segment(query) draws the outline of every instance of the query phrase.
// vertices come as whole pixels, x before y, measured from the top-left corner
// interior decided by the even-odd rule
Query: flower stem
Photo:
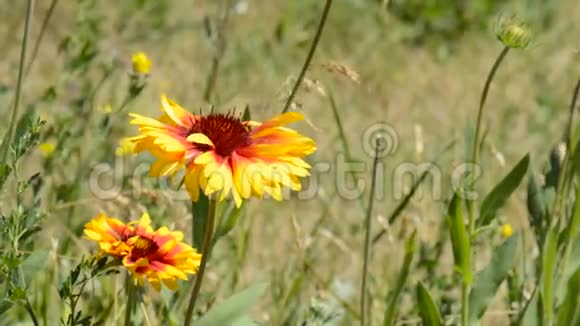
[[[134,304],[135,306],[136,288],[130,274],[127,274],[126,279],[126,286],[127,300],[125,314],[124,325],[127,326],[133,325],[132,324],[131,320]]]
[[[471,159],[470,163],[474,166],[478,165],[480,147],[481,127],[483,115],[483,111],[486,103],[490,87],[499,67],[509,52],[510,47],[506,46],[502,50],[496,59],[492,67],[487,76],[481,96],[476,121],[476,127],[472,147]],[[465,326],[469,325],[469,299],[471,288],[471,282],[467,282],[464,280],[462,285],[461,304],[461,325]],[[469,241],[473,241],[474,236],[476,232],[475,227],[475,199],[473,198],[466,197],[466,202],[468,210],[468,223]],[[470,173],[470,179],[467,185],[468,188],[472,193],[475,189],[475,173]]]
[[[217,201],[216,199],[210,199],[210,203],[208,215],[208,221],[206,225],[202,247],[202,255],[199,269],[196,278],[193,290],[192,291],[185,317],[184,326],[190,326],[196,302],[199,295],[204,274],[207,262],[211,253],[211,246],[214,229]]]
[[[362,273],[360,310],[361,326],[366,326],[367,324],[366,315],[368,303],[367,302],[367,287],[368,265],[370,259],[371,239],[370,235],[371,233],[371,228],[372,212],[374,199],[379,157],[379,153],[381,145],[380,143],[381,139],[376,139],[375,150],[375,155],[373,163],[372,175],[368,208],[365,219],[365,229],[364,256]]]
[[[316,50],[318,44],[320,40],[326,21],[328,15],[332,4],[332,0],[327,0],[320,20],[316,34],[301,71],[291,92],[288,98],[282,111],[282,113],[286,113],[289,109],[297,92],[297,91],[300,86],[308,68]]]
[[[461,307],[461,326],[465,326],[469,325],[469,301],[470,285],[465,282],[464,281],[462,286]]]
[[[479,108],[477,116],[475,133],[472,147],[471,164],[477,165],[479,158],[479,144],[481,135],[481,127],[484,107],[487,99],[491,83],[499,67],[508,53],[510,49],[509,47],[504,47],[494,63],[487,77],[480,100]],[[467,201],[469,217],[469,234],[473,235],[475,231],[474,201],[475,200],[468,199]],[[471,179],[468,185],[469,189],[474,191],[475,176],[472,172]]]
[[[29,31],[32,23],[33,10],[35,1],[33,0],[28,0],[27,10],[21,48],[19,67],[17,81],[15,91],[14,103],[13,105],[7,134],[0,150],[0,161],[5,161],[13,136],[19,109],[22,85],[25,65]]]

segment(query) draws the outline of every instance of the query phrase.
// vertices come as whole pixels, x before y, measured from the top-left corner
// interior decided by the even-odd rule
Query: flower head
[[[496,32],[497,37],[506,47],[515,48],[527,48],[531,42],[532,38],[530,29],[528,25],[522,22],[520,22],[512,18],[507,19],[501,19],[499,20]]]
[[[56,148],[56,144],[53,142],[44,142],[39,145],[39,149],[44,157],[46,158],[51,157],[54,152]]]
[[[232,113],[223,114],[193,115],[174,102],[162,96],[162,109],[165,114],[158,119],[132,114],[133,119],[131,123],[139,126],[140,135],[131,138],[135,145],[134,152],[148,151],[158,159],[151,167],[150,175],[155,177],[164,176],[174,176],[181,168],[185,166],[185,185],[193,201],[198,200],[200,188],[206,195],[219,194],[220,201],[231,194],[237,206],[241,205],[242,200],[253,196],[261,198],[265,193],[278,200],[282,200],[282,188],[287,187],[296,191],[302,189],[298,178],[309,175],[309,165],[301,158],[314,152],[316,148],[315,141],[281,125],[304,119],[301,114],[294,112],[285,113],[262,123],[251,121],[243,121]]]
[[[500,227],[500,232],[502,236],[502,237],[507,238],[511,237],[513,234],[513,230],[512,226],[508,223],[504,224]]]
[[[187,280],[187,274],[195,274],[200,264],[201,256],[190,246],[182,242],[184,235],[180,232],[169,231],[165,226],[155,231],[150,225],[150,217],[145,212],[140,220],[126,224],[117,219],[101,214],[85,225],[84,233],[89,239],[97,241],[102,253],[110,255],[120,259],[123,265],[141,285],[146,278],[158,292],[162,283],[172,290],[177,289],[177,279]]]
[[[133,71],[138,74],[145,74],[149,73],[152,62],[150,60],[144,52],[139,52],[132,55],[132,61]]]

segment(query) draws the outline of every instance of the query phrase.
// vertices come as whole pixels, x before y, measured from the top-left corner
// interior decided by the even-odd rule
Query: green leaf
[[[574,154],[572,159],[573,161],[573,166],[575,166],[575,172],[577,177],[580,178],[580,141],[579,139],[575,146]]]
[[[492,221],[496,216],[498,210],[503,207],[512,193],[517,189],[528,169],[530,158],[528,153],[520,161],[508,174],[485,198],[482,203],[480,211],[480,216],[477,222],[477,226],[485,226],[492,222]]]
[[[419,312],[421,320],[423,325],[438,326],[442,325],[442,319],[439,311],[435,303],[427,289],[423,285],[420,281],[417,286],[416,291]]]
[[[402,268],[397,281],[395,289],[387,300],[387,308],[385,312],[384,317],[383,325],[387,326],[394,325],[396,314],[395,309],[397,305],[400,296],[410,274],[410,269],[414,254],[416,250],[417,242],[416,237],[417,233],[415,230],[406,243],[406,251]]]
[[[250,121],[251,119],[251,114],[249,105],[246,105],[246,106],[243,113],[242,117],[242,121]]]
[[[495,248],[490,262],[482,271],[477,274],[474,282],[474,286],[470,294],[469,302],[470,324],[476,324],[484,314],[489,304],[495,296],[498,289],[501,284],[507,276],[512,266],[516,248],[516,236],[512,236],[499,246]]]
[[[245,200],[240,207],[237,207],[233,201],[230,201],[226,209],[223,213],[220,219],[220,223],[213,238],[213,242],[215,243],[222,237],[226,235],[234,228],[242,214],[244,207]]]
[[[250,309],[256,302],[264,292],[266,285],[262,283],[253,286],[238,293],[227,299],[227,300],[213,308],[199,320],[194,323],[197,326],[234,325],[238,326],[253,325],[253,323],[247,316]]]
[[[552,321],[553,311],[554,306],[553,299],[553,284],[555,272],[558,240],[558,235],[559,223],[550,228],[547,236],[542,254],[541,296],[542,294],[543,314],[547,320]]]
[[[452,245],[455,264],[455,268],[462,274],[464,284],[471,284],[473,277],[471,267],[471,246],[468,234],[466,228],[461,206],[461,201],[455,193],[450,203],[448,209],[448,223]]]
[[[198,201],[196,202],[192,202],[192,207],[193,237],[192,241],[193,247],[197,249],[200,253],[202,250],[202,245],[206,229],[210,203],[208,197],[200,190]]]
[[[539,301],[538,303],[539,291],[538,287],[536,289],[520,314],[518,321],[515,325],[536,326],[541,326],[542,322],[541,309],[539,309]]]
[[[558,310],[558,314],[556,326],[580,325],[580,298],[578,294],[580,293],[580,268],[575,271],[575,272],[568,282],[567,293],[564,301]]]
[[[10,166],[8,164],[1,162],[0,163],[0,190],[6,181],[12,170]]]

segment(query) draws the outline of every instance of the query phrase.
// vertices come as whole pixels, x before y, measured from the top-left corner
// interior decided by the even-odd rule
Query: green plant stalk
[[[472,146],[471,164],[477,165],[479,160],[481,129],[484,108],[486,103],[491,84],[501,64],[509,52],[510,47],[505,46],[496,59],[489,72],[481,95],[476,121],[476,126],[474,140]],[[469,298],[471,290],[471,282],[467,282],[464,280],[462,285],[461,304],[461,322],[463,326],[469,325]],[[468,225],[469,241],[472,241],[473,236],[475,233],[475,200],[466,198],[466,202],[468,209]],[[468,186],[471,191],[475,190],[475,178],[474,174],[471,174],[471,179]]]
[[[510,49],[509,47],[504,47],[494,63],[488,75],[481,95],[478,112],[476,120],[476,126],[474,140],[472,146],[471,164],[477,165],[479,159],[479,155],[482,119],[485,105],[491,84],[495,76],[497,71]],[[468,213],[469,217],[469,234],[473,235],[475,231],[475,200],[467,199]],[[471,179],[468,186],[472,192],[475,188],[475,176],[471,173]]]
[[[551,218],[558,218],[563,204],[562,202],[564,199],[568,189],[568,185],[572,180],[572,176],[569,177],[570,163],[573,153],[573,138],[572,140],[574,115],[580,91],[580,79],[579,79],[574,89],[572,100],[570,106],[569,116],[564,136],[566,144],[566,151],[560,175],[559,174],[558,180],[557,189],[551,213]]]
[[[136,288],[134,284],[130,274],[127,274],[126,279],[126,286],[127,300],[125,313],[124,324],[126,326],[130,326],[132,325],[131,318],[136,299]]]
[[[43,21],[41,27],[38,37],[36,39],[32,52],[31,56],[24,73],[25,77],[30,73],[32,66],[36,59],[43,39],[49,23],[58,2],[58,0],[52,0],[49,8],[46,13]]]
[[[300,86],[308,68],[316,50],[318,44],[320,40],[326,21],[328,15],[333,1],[331,0],[327,0],[321,16],[321,18],[312,44],[301,71],[291,92],[288,98],[282,111],[282,113],[286,113],[289,110],[295,96]]]
[[[15,92],[14,102],[10,119],[8,132],[5,137],[7,141],[3,142],[3,146],[0,150],[0,161],[4,162],[15,131],[14,129],[17,122],[18,113],[20,101],[26,56],[30,28],[32,23],[32,19],[34,4],[34,0],[28,0],[28,2],[24,30],[22,39],[18,74]]]
[[[217,33],[216,46],[216,50],[213,56],[212,61],[212,65],[210,69],[210,73],[208,75],[203,97],[205,101],[209,102],[212,94],[215,88],[219,71],[221,61],[225,53],[226,45],[226,34],[225,32],[230,19],[230,15],[232,8],[232,0],[226,0],[222,5],[222,15],[218,29]]]
[[[371,228],[372,212],[375,194],[376,180],[379,159],[380,139],[377,139],[375,146],[375,155],[373,163],[372,175],[369,198],[368,209],[366,213],[365,223],[364,256],[362,272],[362,279],[360,293],[361,296],[360,301],[360,306],[361,326],[366,326],[367,324],[366,314],[367,310],[367,290],[368,264],[370,259],[371,239]]]
[[[197,274],[184,320],[184,326],[190,326],[197,299],[199,295],[206,267],[207,262],[211,253],[212,246],[211,246],[214,229],[217,203],[217,199],[210,198],[210,205],[208,215],[208,222],[206,226],[202,248],[202,255],[199,269]]]

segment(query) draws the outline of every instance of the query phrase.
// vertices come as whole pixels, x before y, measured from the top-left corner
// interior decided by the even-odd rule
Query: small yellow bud
[[[496,32],[497,37],[506,47],[523,49],[528,47],[531,42],[532,38],[530,29],[528,25],[524,23],[516,21],[513,19],[507,19],[499,22]]]
[[[135,145],[130,138],[124,138],[119,141],[119,145],[116,149],[115,154],[118,156],[122,156],[133,153],[133,151],[135,147]]]
[[[144,52],[139,52],[132,55],[132,61],[133,71],[138,74],[147,74],[149,73],[152,62],[150,60]]]
[[[39,149],[44,157],[46,158],[51,157],[54,152],[56,148],[56,144],[53,142],[44,142],[39,145]]]
[[[112,113],[113,109],[111,105],[112,104],[107,104],[100,107],[99,106],[99,111],[105,114],[107,114]]]
[[[508,223],[505,224],[504,224],[500,227],[500,231],[501,235],[505,238],[508,238],[512,236],[513,234],[513,230],[512,226]]]

